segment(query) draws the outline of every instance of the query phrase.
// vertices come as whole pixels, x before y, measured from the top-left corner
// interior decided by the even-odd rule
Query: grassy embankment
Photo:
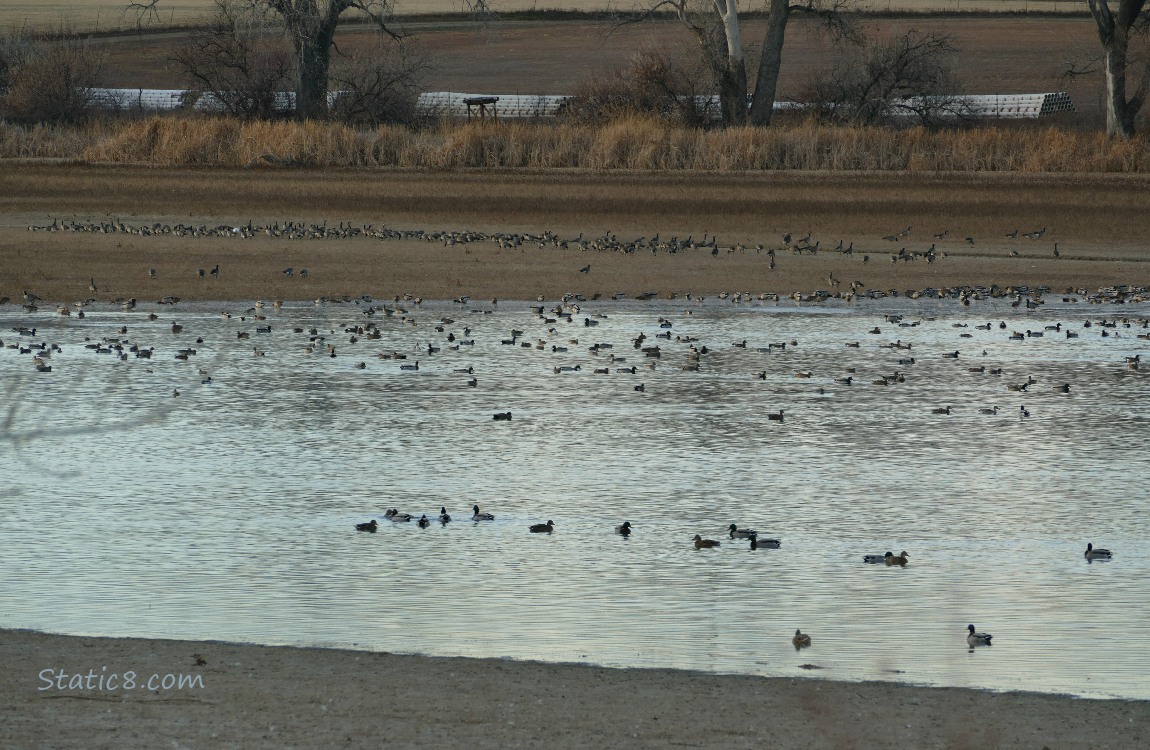
[[[736,171],[745,170],[822,170],[924,172],[1139,173],[1150,169],[1150,140],[1113,141],[1098,133],[1025,127],[987,127],[934,131],[918,128],[838,127],[799,123],[769,128],[702,130],[674,127],[652,119],[629,118],[598,125],[503,122],[440,123],[425,128],[389,127],[359,129],[328,123],[261,122],[247,123],[226,119],[156,117],[140,121],[96,123],[76,128],[0,126],[0,158],[64,159],[95,163],[138,163],[175,166],[210,166],[289,165],[299,167],[393,167],[419,169],[532,169]]]

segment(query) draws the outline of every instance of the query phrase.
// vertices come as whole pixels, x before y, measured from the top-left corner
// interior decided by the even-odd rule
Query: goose
[[[750,529],[739,529],[736,524],[732,523],[729,527],[729,537],[732,539],[750,539],[757,536],[757,532]]]
[[[703,539],[700,535],[696,534],[694,538],[694,544],[697,549],[720,547],[720,541],[708,539]]]
[[[796,629],[794,637],[792,639],[792,643],[797,650],[810,646],[812,641],[810,635],[801,633],[801,629]]]
[[[621,525],[615,527],[615,533],[628,538],[632,531],[631,525],[628,520]]]
[[[902,551],[900,555],[888,554],[884,556],[885,564],[888,566],[895,566],[906,567],[908,560],[908,554],[906,551]]]
[[[430,520],[423,514],[417,523],[420,528],[427,528],[430,524]]]
[[[529,531],[533,533],[552,533],[554,524],[553,521],[549,520],[544,524],[534,524],[529,527]]]
[[[494,515],[489,513],[481,513],[478,505],[477,504],[473,506],[473,513],[472,520],[475,521],[494,520]]]
[[[767,549],[779,549],[781,546],[781,541],[777,539],[767,539],[759,540],[757,536],[752,536],[750,542],[750,550]]]
[[[377,523],[375,519],[373,519],[369,522],[356,524],[355,529],[359,531],[375,533],[377,529]]]
[[[981,632],[977,632],[973,624],[969,624],[968,627],[967,641],[970,646],[979,646],[983,645],[987,646],[991,645],[992,635],[988,633]]]
[[[1105,559],[1112,559],[1112,554],[1109,549],[1099,548],[1093,548],[1092,543],[1088,543],[1087,549],[1084,554],[1086,560]]]
[[[439,515],[438,520],[442,523],[447,523],[451,521],[451,517],[447,512],[445,506],[441,506],[441,511]]]
[[[863,556],[864,563],[870,564],[885,563],[888,558],[893,557],[893,553],[888,551],[883,555],[868,554]]]

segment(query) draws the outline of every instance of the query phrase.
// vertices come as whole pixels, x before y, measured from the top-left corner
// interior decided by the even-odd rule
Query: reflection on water
[[[1150,698],[1150,574],[1146,488],[1150,473],[1150,380],[1124,360],[1150,350],[1139,326],[1148,309],[1050,304],[1028,313],[991,302],[969,310],[949,302],[888,301],[844,308],[707,302],[587,302],[570,317],[540,318],[528,303],[434,304],[367,316],[368,304],[297,305],[222,318],[215,306],[184,309],[90,310],[84,319],[0,310],[5,345],[60,344],[40,373],[17,347],[0,349],[7,440],[0,454],[0,550],[7,576],[0,593],[0,626],[77,633],[344,646],[426,654],[489,656],[778,675],[815,663],[826,677]],[[782,539],[782,549],[756,551],[723,535],[732,521]],[[457,520],[428,528],[381,520],[387,508],[435,518],[443,505]],[[909,551],[907,568],[862,564],[863,554]],[[967,623],[996,636],[991,648],[966,649]],[[1113,562],[1085,562],[1087,541],[1115,550]],[[84,345],[124,340],[126,359]],[[796,627],[813,636],[813,646],[796,653],[790,641]],[[696,551],[694,534],[724,540],[719,549]],[[493,522],[468,522],[474,502],[497,516]],[[648,357],[631,342],[642,332],[661,357]],[[528,534],[528,524],[554,519],[552,535]],[[381,518],[378,534],[356,533],[353,525]],[[635,527],[630,540],[611,533],[625,519]],[[156,349],[151,360],[133,357],[130,345]],[[1102,327],[1120,313],[1132,324]]]

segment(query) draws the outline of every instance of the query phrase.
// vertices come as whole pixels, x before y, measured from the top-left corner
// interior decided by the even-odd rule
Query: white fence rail
[[[503,118],[536,118],[556,116],[571,97],[548,95],[494,95],[453,92],[429,92],[419,95],[418,109],[425,114],[459,117],[488,116]],[[956,98],[948,109],[960,109],[974,117],[1020,119],[1035,119],[1063,112],[1074,112],[1074,105],[1066,92],[1031,94],[973,95]],[[98,101],[123,109],[149,111],[166,111],[184,109],[204,111],[223,111],[223,105],[211,94],[196,96],[184,90],[99,88],[91,90]],[[294,92],[282,92],[277,95],[277,109],[288,112],[294,105]],[[789,102],[775,102],[775,110],[805,109],[805,104]],[[711,111],[718,111],[718,99],[711,100]],[[334,100],[341,92],[331,92],[329,99]]]

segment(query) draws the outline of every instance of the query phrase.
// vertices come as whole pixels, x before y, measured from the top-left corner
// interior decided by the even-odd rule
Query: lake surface
[[[1132,370],[1125,358],[1148,353],[1146,306],[1049,303],[1029,312],[1006,301],[888,300],[818,306],[710,298],[703,301],[598,300],[544,320],[530,302],[389,304],[392,316],[364,301],[247,309],[244,303],[88,307],[84,318],[0,307],[0,384],[6,429],[0,443],[1,626],[77,634],[202,639],[762,674],[1058,692],[1084,696],[1150,698],[1150,363]],[[730,522],[781,540],[781,549],[754,551],[725,535]],[[434,519],[443,505],[456,520],[426,528],[383,520],[387,508]],[[863,564],[862,556],[907,550],[907,568]],[[41,373],[17,347],[58,344]],[[996,636],[990,648],[967,649],[967,623]],[[1085,562],[1086,542],[1115,550],[1110,562]],[[813,646],[798,653],[790,643],[796,627],[812,634]],[[107,338],[125,342],[125,355],[85,347]],[[642,332],[661,357],[648,357],[631,342]],[[708,350],[691,369],[686,336]],[[695,550],[694,534],[723,541],[718,549]],[[494,522],[471,523],[472,504],[496,515]],[[531,534],[527,526],[552,519],[554,534]],[[378,534],[358,533],[354,524],[379,518]],[[348,328],[377,325],[380,338],[354,334]],[[155,348],[151,360],[132,356],[130,345]],[[625,520],[635,528],[629,540],[612,533]]]

